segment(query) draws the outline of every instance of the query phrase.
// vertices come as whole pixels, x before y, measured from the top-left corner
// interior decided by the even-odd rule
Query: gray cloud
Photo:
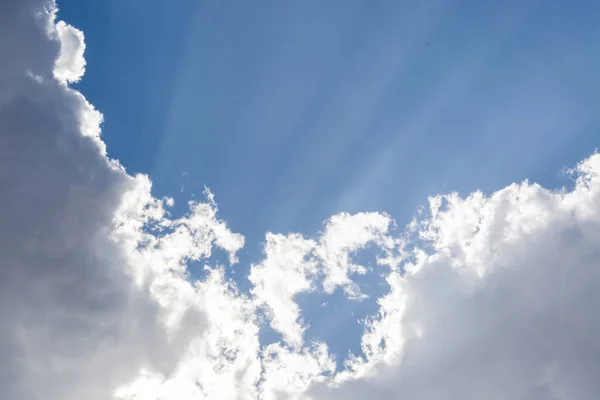
[[[128,271],[126,249],[113,238],[114,218],[125,192],[135,189],[136,181],[103,155],[103,145],[96,136],[100,117],[82,97],[53,78],[53,68],[61,46],[52,30],[52,2],[15,0],[2,3],[0,14],[0,179],[0,322],[0,398],[8,400],[51,399],[108,399],[114,387],[135,377],[141,365],[171,368],[177,355],[170,355],[170,341],[159,320],[160,307],[145,287],[136,285]],[[191,323],[201,327],[201,321],[192,319]]]

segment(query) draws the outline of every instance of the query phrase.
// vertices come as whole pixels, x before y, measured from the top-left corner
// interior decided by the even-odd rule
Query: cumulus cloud
[[[63,21],[59,21],[56,25],[56,30],[60,43],[60,52],[55,64],[54,73],[55,77],[59,80],[66,83],[78,82],[84,74],[86,62],[84,57],[85,45],[83,32],[67,24]]]
[[[250,267],[251,292],[242,294],[224,271],[232,265],[210,265],[215,246],[229,253],[229,264],[235,264],[245,239],[218,218],[216,201],[207,189],[204,202],[190,202],[188,215],[178,218],[168,217],[173,200],[152,197],[149,177],[128,175],[118,162],[109,159],[99,134],[102,115],[68,84],[81,78],[85,65],[83,32],[55,20],[55,2],[40,0],[8,0],[0,8],[0,187],[4,195],[0,201],[0,392],[0,398],[8,400],[90,400],[251,399],[422,399],[459,398],[463,399],[586,400],[600,396],[600,348],[597,337],[600,332],[600,155],[594,154],[570,171],[576,179],[572,188],[553,191],[525,181],[487,195],[477,192],[465,198],[453,194],[431,197],[428,214],[415,219],[404,232],[395,233],[392,217],[379,213],[340,214],[330,218],[318,236],[267,234],[263,259]],[[360,353],[345,360],[345,369],[339,372],[325,342],[305,343],[304,332],[309,321],[303,321],[295,297],[301,293],[331,294],[339,287],[351,302],[368,296],[360,290],[360,275],[367,271],[356,259],[357,251],[373,248],[390,290],[378,300],[379,311],[365,321]],[[283,341],[266,345],[260,342],[260,328],[266,322],[283,335]],[[189,261],[205,263],[206,275],[202,280],[193,280],[187,268]]]
[[[233,254],[242,244],[241,236],[232,233],[216,218],[211,197],[206,204],[195,204],[187,217],[173,221],[166,219],[163,201],[151,198],[148,178],[129,176],[118,163],[107,158],[99,137],[101,116],[80,94],[64,85],[61,79],[73,80],[82,66],[79,56],[62,57],[68,52],[82,50],[83,44],[73,45],[73,30],[62,24],[54,24],[55,10],[52,1],[14,1],[3,2],[0,23],[1,80],[0,93],[0,186],[4,195],[0,204],[0,254],[0,320],[3,327],[0,337],[0,398],[9,400],[50,399],[108,399],[118,385],[137,376],[142,366],[163,373],[170,373],[193,336],[207,328],[206,318],[181,265],[188,259],[197,259],[209,255],[212,242]],[[149,227],[164,230],[163,235],[147,233]],[[84,37],[75,33],[79,42]]]
[[[420,221],[418,235],[426,245],[411,251],[408,260],[387,278],[393,290],[380,300],[380,314],[372,320],[362,342],[367,358],[366,362],[357,361],[354,367],[358,373],[339,380],[337,388],[314,387],[315,398],[362,398],[367,392],[371,398],[382,399],[397,397],[420,399],[458,398],[465,399],[594,399],[600,392],[600,370],[596,361],[600,353],[597,339],[600,323],[596,310],[600,303],[600,238],[596,233],[600,227],[600,155],[596,154],[576,167],[577,181],[574,190],[550,191],[531,183],[514,184],[489,196],[476,192],[464,199],[455,194],[431,198],[431,218]]]

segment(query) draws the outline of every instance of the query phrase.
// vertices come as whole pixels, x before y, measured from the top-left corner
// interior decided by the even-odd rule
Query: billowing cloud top
[[[207,260],[215,246],[229,253],[230,264],[237,262],[236,254],[244,245],[244,236],[233,232],[218,217],[216,203],[208,190],[204,203],[191,203],[188,215],[174,220],[166,213],[173,200],[153,198],[147,176],[129,176],[117,161],[108,159],[100,135],[101,114],[67,84],[81,78],[85,67],[83,32],[55,19],[55,3],[41,0],[7,0],[0,11],[0,187],[3,194],[0,207],[0,399],[10,400],[203,399],[455,399],[586,400],[600,397],[600,315],[600,154],[591,155],[571,172],[575,182],[570,190],[552,191],[527,182],[511,185],[488,196],[476,192],[464,199],[455,194],[431,197],[429,207],[401,232],[389,215],[377,213],[342,214],[331,217],[319,237],[267,233],[263,260],[250,267],[251,292],[243,294],[225,276],[225,266],[207,265],[204,280],[192,281],[185,266],[191,261]],[[356,277],[366,272],[354,255],[367,246],[377,249],[377,266],[391,288],[378,302],[379,311],[365,322],[360,354],[348,357],[339,371],[326,343],[305,341],[306,324],[295,298],[300,293],[329,294],[340,288],[352,302],[365,297]],[[283,336],[280,342],[261,344],[258,330],[266,323]]]

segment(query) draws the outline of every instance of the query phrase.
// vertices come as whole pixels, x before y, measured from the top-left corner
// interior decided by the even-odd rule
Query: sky
[[[169,195],[184,203],[193,194],[199,197],[205,184],[217,194],[222,214],[234,228],[259,241],[268,232],[316,232],[327,217],[339,212],[386,211],[405,223],[429,195],[455,190],[467,193],[476,189],[488,191],[527,178],[557,187],[557,171],[585,157],[596,145],[600,96],[597,17],[600,7],[595,2],[531,1],[470,1],[458,3],[445,1],[378,1],[232,2],[177,0],[169,2],[129,0],[87,1],[61,0],[59,16],[85,32],[87,68],[85,77],[76,86],[105,116],[103,136],[110,153],[130,171],[150,174],[157,196]]]
[[[555,188],[569,182],[561,177],[561,169],[574,164],[598,146],[600,83],[595,73],[600,69],[598,5],[582,2],[572,5],[559,1],[468,2],[420,1],[274,2],[252,3],[175,0],[166,6],[161,2],[60,0],[58,17],[85,31],[87,74],[76,86],[104,115],[103,137],[111,157],[118,159],[131,173],[147,173],[153,181],[153,194],[175,198],[177,212],[184,213],[189,198],[199,198],[206,185],[215,193],[221,214],[235,232],[243,232],[249,243],[240,254],[245,264],[234,278],[247,290],[247,268],[260,260],[265,232],[317,234],[327,217],[342,212],[378,211],[390,213],[402,227],[430,195],[455,191],[465,194],[477,189],[488,192],[527,178]],[[375,298],[345,308],[347,322],[376,310]],[[318,322],[323,300],[305,300]],[[350,349],[358,350],[360,331],[355,332]],[[348,342],[336,351],[347,352]]]
[[[600,65],[600,5],[590,2],[531,1],[487,2],[273,2],[143,1],[5,0],[0,10],[0,190],[0,325],[0,398],[11,400],[312,399],[440,399],[592,400],[600,395],[598,360],[600,256],[600,155],[596,153],[599,127],[600,82],[595,73]]]

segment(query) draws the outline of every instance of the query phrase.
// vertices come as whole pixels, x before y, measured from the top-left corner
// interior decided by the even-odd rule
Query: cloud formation
[[[464,199],[455,194],[431,198],[431,217],[419,222],[417,234],[427,244],[426,248],[412,250],[402,268],[387,277],[393,290],[380,301],[380,315],[372,321],[362,343],[369,360],[384,366],[375,377],[370,370],[361,380],[350,379],[335,389],[316,387],[313,392],[316,398],[362,398],[367,392],[371,398],[383,399],[402,396],[421,399],[453,398],[476,399],[593,399],[600,393],[598,358],[600,348],[596,339],[600,322],[595,311],[600,304],[598,285],[600,281],[600,239],[594,234],[600,227],[600,155],[594,154],[572,171],[577,177],[574,190],[550,191],[531,183],[514,184],[489,196],[475,193]]]
[[[267,234],[263,260],[250,267],[251,292],[242,294],[224,272],[234,264],[245,240],[218,218],[216,201],[207,189],[204,202],[191,202],[187,216],[172,219],[168,212],[173,200],[153,198],[148,176],[130,176],[118,162],[108,158],[100,134],[101,114],[68,84],[81,78],[85,69],[83,32],[57,20],[54,1],[10,0],[0,5],[0,187],[0,321],[0,398],[10,400],[134,399],[138,400],[199,399],[422,399],[459,398],[463,399],[578,400],[596,399],[600,394],[599,343],[600,267],[600,155],[594,154],[573,169],[574,187],[555,191],[524,181],[488,195],[478,192],[464,198],[454,194],[431,197],[429,208],[398,233],[390,216],[379,213],[340,214],[330,217],[319,236]],[[331,294],[339,288],[351,302],[369,296],[360,289],[360,275],[366,271],[354,255],[365,248],[377,254],[377,267],[385,276],[391,290],[378,300],[379,312],[365,321],[361,353],[348,358],[340,372],[325,342],[304,342],[304,332],[309,321],[302,320],[296,296],[301,293]],[[280,342],[261,344],[260,329],[266,323],[283,335]],[[206,263],[206,278],[193,281],[186,267],[192,261]],[[215,246],[229,253],[229,265],[211,265],[210,257]]]
[[[84,57],[85,45],[83,32],[67,24],[63,21],[59,21],[56,25],[56,32],[58,35],[60,43],[60,52],[55,64],[54,75],[58,80],[67,83],[78,82],[84,74],[86,62]]]
[[[72,48],[83,49],[82,36],[63,24],[54,24],[55,4],[42,1],[14,1],[4,2],[0,24],[1,81],[0,94],[0,185],[4,194],[0,206],[2,229],[0,233],[0,320],[3,327],[0,337],[0,399],[107,399],[123,380],[133,380],[144,365],[166,373],[172,370],[191,337],[204,329],[206,321],[182,266],[185,260],[209,256],[212,242],[233,254],[241,245],[241,237],[228,231],[224,224],[216,220],[213,203],[195,204],[186,218],[172,221],[165,218],[164,202],[150,197],[150,184],[147,177],[130,177],[117,162],[108,159],[99,136],[102,117],[80,94],[64,85],[65,81],[72,81],[80,67],[81,59],[77,56],[63,58],[65,39]],[[165,231],[161,235],[148,233],[149,226]]]

